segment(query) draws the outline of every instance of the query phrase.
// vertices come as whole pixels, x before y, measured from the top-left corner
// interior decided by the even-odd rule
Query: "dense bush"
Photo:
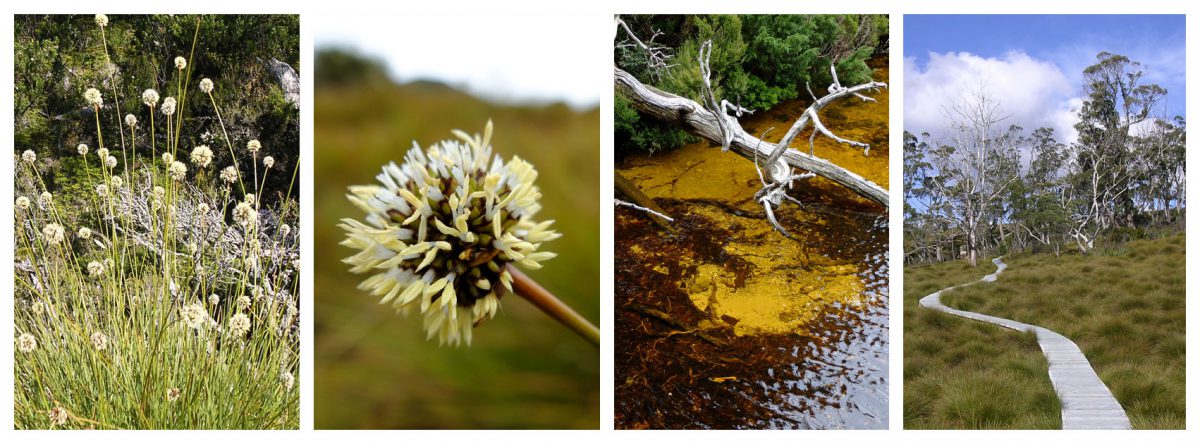
[[[866,60],[887,42],[887,16],[865,15],[717,15],[712,16],[628,16],[623,18],[640,39],[647,39],[661,31],[653,42],[671,49],[674,65],[668,72],[653,72],[647,68],[645,54],[639,47],[618,44],[615,52],[616,64],[647,84],[698,101],[703,83],[698,61],[699,49],[704,41],[713,40],[710,62],[716,96],[750,109],[768,109],[786,100],[807,97],[805,85],[810,83],[814,92],[824,91],[831,81],[830,64],[836,63],[839,78],[846,86],[870,80],[871,71]],[[645,150],[652,152],[675,147],[694,139],[680,130],[641,115],[618,96],[615,101],[616,147],[621,152]],[[628,38],[623,30],[617,35],[618,43]]]

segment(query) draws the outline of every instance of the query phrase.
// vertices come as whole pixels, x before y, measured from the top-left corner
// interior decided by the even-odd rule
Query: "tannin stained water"
[[[673,234],[655,225],[642,213],[620,207],[615,217],[616,333],[616,420],[618,428],[886,428],[888,420],[887,212],[831,182],[819,178],[800,183],[789,193],[806,205],[785,204],[777,214],[783,226],[802,241],[792,241],[773,230],[753,196],[761,185],[752,163],[731,152],[701,142],[654,156],[632,156],[619,163],[617,170],[675,218]],[[850,98],[831,106],[822,113],[823,122],[838,135],[872,144],[871,154],[817,136],[815,153],[880,184],[887,185],[887,94],[872,94],[877,104]],[[756,134],[775,126],[766,139],[778,138],[808,104],[797,99],[743,121],[744,128]],[[887,81],[887,58],[877,58],[871,62],[877,80]],[[807,130],[792,146],[808,151]]]

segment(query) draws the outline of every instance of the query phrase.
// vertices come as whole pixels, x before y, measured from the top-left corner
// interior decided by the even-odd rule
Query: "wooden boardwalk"
[[[992,316],[950,308],[941,303],[940,297],[943,292],[976,283],[972,282],[944,289],[924,297],[919,302],[922,307],[993,324],[1021,332],[1035,332],[1039,344],[1049,364],[1049,375],[1062,406],[1062,429],[1130,429],[1131,425],[1122,407],[1112,395],[1110,390],[1099,378],[1084,355],[1075,343],[1060,334],[1041,327]],[[997,271],[984,277],[978,282],[993,282],[1007,266],[999,257],[992,260],[997,267]]]

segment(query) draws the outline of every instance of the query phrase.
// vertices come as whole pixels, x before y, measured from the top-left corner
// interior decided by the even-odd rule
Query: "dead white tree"
[[[838,137],[821,122],[819,112],[836,100],[853,97],[868,101],[875,100],[863,94],[888,87],[885,83],[873,81],[849,87],[841,85],[832,66],[833,82],[825,96],[818,98],[809,90],[815,101],[801,115],[778,143],[767,142],[746,132],[736,118],[751,111],[725,100],[719,100],[714,93],[709,62],[712,42],[707,40],[701,46],[698,57],[703,83],[701,92],[703,104],[644,84],[631,74],[614,65],[616,90],[637,110],[652,117],[675,125],[688,132],[721,145],[723,151],[731,150],[760,166],[765,166],[767,173],[759,172],[763,187],[754,197],[763,207],[773,227],[790,238],[794,238],[776,220],[774,212],[785,199],[796,201],[785,193],[796,181],[816,176],[820,176],[845,187],[886,209],[888,205],[888,192],[880,186],[854,173],[813,154],[813,140],[819,133],[837,142],[864,149],[864,155],[869,155],[869,144]],[[616,18],[617,29],[624,29],[634,44],[647,52],[648,64],[664,66],[666,60],[661,49],[640,42],[622,19]],[[810,125],[813,129],[808,154],[792,148],[789,144]]]

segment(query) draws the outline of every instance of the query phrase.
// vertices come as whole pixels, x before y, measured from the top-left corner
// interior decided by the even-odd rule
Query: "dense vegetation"
[[[13,310],[16,342],[14,361],[14,422],[17,429],[75,428],[130,429],[294,429],[299,427],[299,284],[298,206],[295,189],[298,153],[295,107],[269,96],[246,94],[272,77],[259,70],[252,81],[218,65],[228,60],[208,46],[166,39],[169,30],[219,42],[235,28],[272,26],[270,32],[297,38],[296,17],[97,17],[17,17],[18,53],[41,59],[43,66],[18,65],[15,241]],[[250,120],[235,125],[227,120],[239,115]],[[213,131],[206,140],[197,127]],[[106,54],[139,54],[109,59]]]
[[[616,65],[653,87],[699,101],[703,81],[698,58],[701,44],[708,39],[714,41],[710,61],[715,92],[720,97],[752,110],[765,110],[783,101],[799,98],[807,99],[806,84],[815,92],[824,91],[831,81],[830,65],[835,63],[839,78],[846,86],[869,81],[872,70],[865,63],[872,54],[887,50],[888,20],[886,15],[714,15],[696,16],[656,15],[651,16],[625,16],[624,20],[639,39],[649,40],[668,49],[672,55],[669,69],[650,69],[641,49],[630,45],[624,32],[619,32],[615,55]],[[615,144],[619,152],[644,150],[652,152],[677,147],[693,138],[674,126],[642,115],[631,107],[627,100],[618,95],[615,99]]]

